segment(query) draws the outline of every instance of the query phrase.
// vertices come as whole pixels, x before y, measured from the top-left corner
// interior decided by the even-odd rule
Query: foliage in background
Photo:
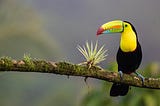
[[[139,88],[131,87],[131,89],[127,95],[123,97],[111,97],[109,96],[109,92],[111,85],[111,83],[107,82],[103,82],[102,87],[102,89],[98,90],[93,90],[87,95],[83,98],[81,106],[118,106],[116,105],[121,106],[159,106],[160,102],[159,100],[160,96],[160,90],[151,89]],[[146,77],[160,77],[160,63],[154,62],[155,63],[151,63],[144,68],[143,70],[138,70]],[[114,63],[110,65],[106,68],[112,71],[115,70],[117,70],[117,65],[118,64]]]
[[[57,58],[58,52],[58,47],[55,40],[49,36],[44,26],[43,19],[41,19],[39,14],[36,12],[34,8],[24,3],[24,1],[20,0],[1,0],[0,3],[0,50],[0,54],[1,56],[6,55],[17,59],[18,58],[25,53],[29,53],[36,58],[45,58],[47,59],[52,58]]]

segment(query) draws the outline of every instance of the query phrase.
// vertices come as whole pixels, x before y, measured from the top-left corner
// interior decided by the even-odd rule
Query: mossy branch
[[[130,75],[124,74],[123,76],[123,80],[120,80],[120,77],[118,73],[112,72],[108,70],[105,70],[95,66],[92,66],[92,67],[88,69],[88,67],[83,65],[72,64],[67,62],[54,62],[42,60],[32,60],[32,59],[28,57],[24,57],[24,59],[19,61],[15,60],[10,59],[12,58],[6,57],[4,57],[0,59],[0,71],[2,72],[6,71],[21,72],[35,72],[46,73],[50,73],[62,75],[73,76],[79,76],[87,78],[89,77],[92,78],[103,80],[111,82],[124,83],[129,85],[138,87],[156,89],[160,89],[160,79],[158,78],[145,78],[144,83],[145,84],[142,84],[141,79],[134,75]]]

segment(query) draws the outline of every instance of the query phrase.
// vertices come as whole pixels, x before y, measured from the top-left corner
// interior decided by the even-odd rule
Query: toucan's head
[[[116,21],[111,21],[104,24],[97,30],[97,36],[101,35],[102,34],[118,33],[124,33],[122,32],[129,30],[127,31],[132,30],[136,33],[136,32],[132,24],[126,21],[118,20],[114,20]]]

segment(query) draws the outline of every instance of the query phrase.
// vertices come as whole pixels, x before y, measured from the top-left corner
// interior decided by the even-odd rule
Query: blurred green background
[[[50,60],[51,61],[69,61],[75,63],[79,63],[83,61],[83,58],[76,48],[77,44],[82,45],[87,41],[96,41],[97,39],[95,35],[98,27],[102,24],[108,21],[119,19],[130,21],[136,27],[143,50],[143,60],[141,66],[138,71],[147,77],[160,77],[160,58],[159,54],[160,50],[160,38],[159,34],[160,24],[160,12],[159,14],[160,6],[159,7],[160,1],[156,0],[118,0],[120,1],[112,0],[39,0],[0,0],[0,56],[9,56],[15,59],[21,59],[25,53],[30,54],[33,58]],[[70,77],[51,74],[9,72],[0,72],[0,106],[118,106],[160,106],[160,91],[158,90],[145,89],[132,87],[127,96],[114,98],[108,96],[111,83],[89,78],[85,84],[84,78],[78,77]],[[117,70],[117,66],[115,62],[115,57],[119,44],[119,34],[115,34],[115,36],[105,36],[98,38],[100,45],[105,44],[106,49],[109,49],[108,53],[109,55],[105,61],[100,64],[103,68],[107,68],[111,70]]]

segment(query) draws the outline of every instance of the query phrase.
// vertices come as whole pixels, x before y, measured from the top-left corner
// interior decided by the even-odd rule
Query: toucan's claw
[[[123,80],[122,76],[123,78],[123,72],[122,71],[118,71],[118,72],[120,76],[120,80],[122,81]]]
[[[140,74],[138,72],[134,72],[140,79],[141,77],[142,85],[144,85],[144,83],[145,77],[144,77]]]

